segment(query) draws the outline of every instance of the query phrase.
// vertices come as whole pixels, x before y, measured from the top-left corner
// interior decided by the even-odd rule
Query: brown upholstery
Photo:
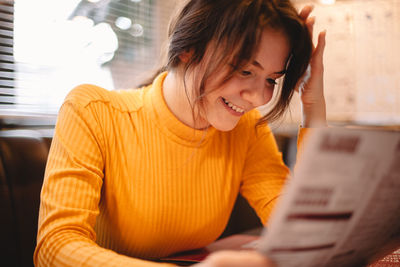
[[[0,222],[1,228],[2,226],[0,237],[1,235],[0,249],[2,258],[5,262],[5,266],[17,266],[18,261],[17,252],[19,250],[15,236],[17,236],[16,220],[14,212],[15,211],[10,189],[10,186],[5,175],[3,165],[1,161],[0,163]]]
[[[2,263],[5,266],[33,266],[33,252],[36,242],[37,225],[40,194],[48,152],[48,147],[46,139],[42,137],[38,131],[24,130],[9,130],[7,131],[0,131],[0,170],[1,188],[2,192],[0,209],[2,213],[1,217],[2,227],[1,233],[2,239],[1,245]]]
[[[0,218],[1,227],[0,234],[1,239],[0,246],[1,266],[33,266],[33,252],[36,245],[36,239],[40,194],[47,157],[52,137],[53,129],[47,130],[4,130],[0,131]],[[246,201],[240,195],[237,200],[228,225],[221,237],[245,231],[256,227],[260,227],[261,224],[255,213],[249,206]],[[293,142],[289,137],[277,137],[278,145],[284,150],[288,150]],[[284,152],[284,161],[289,160]]]
[[[261,222],[255,212],[250,206],[246,200],[240,195],[238,195],[237,199],[227,226],[226,228],[220,237],[221,238],[237,233],[245,232],[255,228],[261,228],[262,226]],[[292,168],[296,157],[297,149],[297,135],[294,133],[293,135],[287,134],[275,134],[276,141],[280,150],[283,154],[283,160],[288,167]]]

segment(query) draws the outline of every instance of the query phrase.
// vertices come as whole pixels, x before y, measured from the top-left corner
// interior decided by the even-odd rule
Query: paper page
[[[264,234],[260,243],[260,250],[278,263],[278,266],[363,266],[370,262],[374,255],[382,254],[382,248],[386,248],[387,253],[399,246],[400,234],[400,133],[379,131],[338,128],[324,128],[313,131],[309,137],[296,166],[293,176],[285,187],[283,195],[272,216],[268,229]]]

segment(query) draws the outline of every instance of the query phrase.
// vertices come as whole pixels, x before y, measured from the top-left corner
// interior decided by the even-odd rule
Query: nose
[[[273,91],[274,90],[269,88],[265,85],[265,81],[264,83],[258,85],[251,88],[245,89],[241,91],[241,97],[246,101],[250,103],[251,103],[254,108],[264,105],[268,103],[272,97]]]

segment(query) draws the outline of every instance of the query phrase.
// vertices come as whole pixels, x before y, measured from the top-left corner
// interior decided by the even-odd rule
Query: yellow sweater
[[[37,245],[34,257],[36,266],[115,266],[150,266],[159,264],[143,259],[155,259],[180,251],[202,247],[214,241],[224,230],[238,192],[242,193],[256,211],[261,220],[265,223],[288,173],[288,169],[283,163],[274,138],[268,126],[259,127],[256,135],[254,125],[260,115],[256,110],[243,116],[235,129],[229,132],[221,132],[211,128],[205,131],[195,130],[181,123],[169,110],[162,95],[162,83],[167,73],[163,73],[154,81],[153,85],[137,90],[108,91],[93,85],[81,85],[70,92],[60,110],[50,151],[42,190]]]

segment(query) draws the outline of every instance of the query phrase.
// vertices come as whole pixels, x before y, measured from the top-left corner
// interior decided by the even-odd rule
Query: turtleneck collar
[[[151,111],[152,119],[154,119],[154,123],[158,125],[161,131],[162,131],[176,141],[185,145],[192,146],[200,146],[205,144],[215,132],[217,130],[211,126],[204,130],[197,130],[181,122],[172,112],[166,104],[163,94],[163,83],[167,75],[166,71],[157,76],[152,85],[148,89],[145,95],[145,107],[149,107]]]

